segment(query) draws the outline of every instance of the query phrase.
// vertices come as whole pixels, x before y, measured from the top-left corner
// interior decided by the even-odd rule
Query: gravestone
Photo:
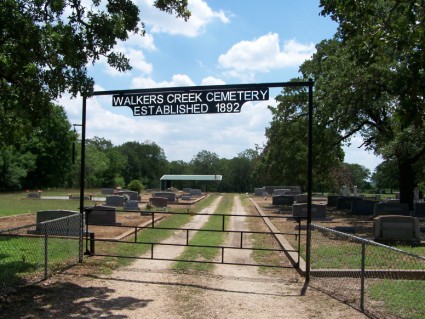
[[[160,208],[166,208],[168,204],[168,199],[163,197],[152,197],[149,199],[149,203],[154,206]]]
[[[345,197],[348,197],[350,194],[348,189],[347,186],[343,186],[340,191],[340,194]]]
[[[415,188],[414,191],[414,199],[412,199],[416,202],[420,200],[420,193],[419,188]]]
[[[273,195],[272,196],[288,195],[286,193],[286,192],[290,192],[290,189],[276,189],[273,191]]]
[[[198,196],[203,194],[202,193],[201,189],[190,189],[190,195],[194,196]]]
[[[397,215],[410,216],[409,207],[407,203],[382,202],[381,203],[377,203],[374,205],[374,209],[373,216],[388,215]]]
[[[423,218],[425,218],[425,203],[414,203],[414,209],[413,216]]]
[[[116,195],[109,195],[107,196],[106,197],[106,206],[109,206],[120,207],[124,206],[125,198],[124,196]]]
[[[358,197],[348,196],[341,196],[337,199],[336,208],[338,209],[342,209],[351,210],[351,208],[352,202],[357,201],[361,201],[362,199]]]
[[[311,214],[312,219],[325,219],[326,217],[326,205],[318,204],[312,204],[311,207]],[[307,204],[305,203],[302,203],[298,204],[293,204],[292,207],[292,217],[297,218],[307,218]]]
[[[169,201],[167,202],[176,202],[179,200],[174,192],[155,192],[154,194],[153,192],[153,197],[158,197],[165,198]]]
[[[181,200],[188,201],[192,200],[191,199],[191,196],[189,195],[182,195],[181,198]]]
[[[112,188],[102,188],[101,190],[101,194],[108,195],[113,195],[114,193],[114,189]]]
[[[117,225],[116,220],[116,208],[111,206],[107,206],[97,205],[99,206],[88,207],[86,208],[87,220],[87,224],[90,225]]]
[[[337,199],[342,196],[338,195],[329,195],[327,198],[327,206],[330,207],[336,207],[337,203]]]
[[[379,242],[398,241],[409,242],[413,244],[417,244],[420,243],[419,219],[414,217],[408,216],[390,215],[385,216],[379,216],[373,219],[373,228],[374,240]]]
[[[29,233],[45,234],[46,230],[48,235],[65,236],[79,236],[80,232],[80,223],[79,212],[75,211],[65,210],[50,210],[48,211],[40,211],[36,213],[36,227],[35,231],[29,231]],[[71,216],[75,216],[75,218],[70,219],[65,217],[69,217]],[[45,222],[50,222],[46,224],[42,224]]]
[[[292,205],[294,202],[294,196],[288,195],[278,195],[276,196],[272,196],[272,205]]]
[[[264,187],[260,188],[254,188],[254,195],[257,196],[264,196],[266,195],[266,191]]]
[[[308,195],[306,194],[298,194],[300,195],[296,195],[295,198],[296,203],[307,203],[308,197]]]
[[[353,186],[353,196],[357,197],[358,195],[358,187],[357,186]]]
[[[124,206],[124,210],[128,211],[139,210],[139,201],[137,200],[130,200],[126,201]]]
[[[39,192],[30,192],[28,193],[27,194],[27,198],[35,199],[39,199],[41,196]]]
[[[190,193],[191,188],[183,188],[183,193],[191,194]]]
[[[127,195],[130,201],[131,200],[138,200],[139,196],[138,192],[134,191],[126,190],[121,190],[116,193],[116,195],[124,196]]]
[[[374,211],[374,206],[376,202],[371,200],[363,200],[365,199],[361,200],[352,201],[351,206],[350,214],[357,215],[372,215]]]

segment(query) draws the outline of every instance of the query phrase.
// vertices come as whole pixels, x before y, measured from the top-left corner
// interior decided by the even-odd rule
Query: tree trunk
[[[408,203],[409,207],[409,210],[413,211],[413,202],[414,186],[415,174],[413,170],[412,163],[408,161],[403,161],[398,163],[400,185],[400,203]]]

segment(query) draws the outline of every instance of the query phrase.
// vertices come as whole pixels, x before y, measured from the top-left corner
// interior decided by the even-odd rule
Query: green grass
[[[7,216],[34,213],[38,211],[59,209],[79,211],[79,200],[58,200],[36,199],[28,199],[26,192],[17,192],[15,193],[0,193],[0,216]],[[79,190],[73,189],[70,190],[62,189],[60,190],[50,190],[42,192],[42,196],[66,196],[70,193],[75,194],[79,194]],[[85,201],[85,206],[89,206],[94,205],[94,201]],[[86,195],[91,193],[95,190],[86,190]]]
[[[0,237],[0,282],[9,285],[18,284],[25,281],[25,278],[33,277],[37,274],[44,276],[45,254],[45,239],[43,236],[37,237],[17,237],[5,235]],[[65,264],[78,263],[78,239],[64,239],[49,237],[47,242],[48,252],[48,267],[49,273],[53,272],[61,267]]]
[[[425,281],[415,280],[417,281],[407,280],[381,280],[371,285],[367,290],[367,292],[370,297],[383,303],[384,304],[383,308],[389,310],[390,313],[399,316],[400,318],[413,319],[421,319],[425,318],[425,302],[422,301],[425,293]]]
[[[185,260],[190,260],[213,261],[215,257],[219,254],[220,250],[219,248],[189,247],[188,246],[178,258]],[[223,243],[227,235],[225,232],[216,232],[200,231],[195,234],[189,242],[190,245],[218,246]],[[202,271],[209,271],[213,268],[213,264],[207,263],[176,262],[173,266],[173,269],[178,270],[190,269]],[[233,199],[234,195],[228,194],[224,194],[217,208],[214,213],[225,214],[230,214],[233,206]],[[222,230],[222,216],[210,216],[208,220],[201,229],[208,230]],[[227,224],[227,218],[225,218],[225,224]]]

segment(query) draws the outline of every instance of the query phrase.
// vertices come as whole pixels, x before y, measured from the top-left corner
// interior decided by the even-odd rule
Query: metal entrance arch
[[[308,87],[308,125],[307,192],[307,218],[306,259],[306,279],[309,280],[310,276],[311,225],[312,183],[312,127],[313,105],[313,89],[314,83],[311,79],[306,82],[282,82],[249,84],[227,85],[199,86],[165,88],[122,90],[94,91],[92,96],[99,96],[112,95],[112,106],[127,106],[131,108],[134,116],[148,116],[190,114],[233,113],[239,113],[244,103],[250,101],[268,100],[269,88],[296,87]],[[82,111],[82,125],[80,188],[80,213],[82,217],[85,211],[84,204],[85,176],[85,160],[86,124],[87,96],[83,96]],[[83,258],[83,248],[82,237],[80,237],[80,263]],[[174,106],[166,103],[189,103],[184,107]],[[84,221],[81,217],[81,231],[83,232]]]

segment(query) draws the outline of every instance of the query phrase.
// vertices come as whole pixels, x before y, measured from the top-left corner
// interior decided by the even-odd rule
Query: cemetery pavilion
[[[167,190],[167,189],[172,187],[172,182],[175,181],[190,181],[205,182],[205,185],[207,185],[207,182],[215,182],[219,183],[222,179],[222,175],[163,175],[160,180],[160,189],[163,190]]]

